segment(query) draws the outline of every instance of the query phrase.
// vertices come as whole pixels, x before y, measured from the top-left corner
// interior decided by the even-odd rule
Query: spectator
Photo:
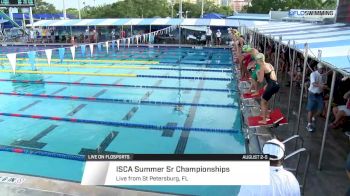
[[[216,33],[216,43],[217,45],[221,45],[221,33],[219,28]]]
[[[211,46],[212,32],[212,31],[208,25],[206,32],[206,46]]]
[[[350,179],[350,152],[347,157],[346,164],[346,172],[349,179]],[[350,196],[350,189],[349,187],[346,193],[346,196]]]
[[[329,126],[334,129],[335,128],[339,127],[342,123],[341,123],[344,119],[345,117],[349,117],[350,115],[350,89],[348,92],[344,94],[343,98],[347,100],[346,104],[344,105],[337,106],[333,108],[333,113],[335,117],[335,119]]]
[[[116,34],[115,29],[112,29],[111,34],[112,41],[113,40],[117,39],[116,38]]]
[[[308,119],[307,117],[308,123],[306,128],[308,132],[313,132],[315,128],[315,117],[321,113],[323,109],[323,91],[328,88],[323,82],[322,75],[324,72],[324,68],[323,64],[319,63],[317,65],[317,70],[313,71],[310,75],[310,86],[308,89],[308,99],[307,103]]]
[[[300,196],[300,187],[298,182],[294,175],[290,172],[284,169],[282,165],[285,154],[285,145],[276,139],[273,139],[266,142],[263,147],[263,154],[270,154],[270,183],[271,184],[267,185],[242,186],[238,195],[241,196]]]

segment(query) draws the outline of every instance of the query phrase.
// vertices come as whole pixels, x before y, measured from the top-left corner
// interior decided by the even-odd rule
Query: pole
[[[302,106],[303,97],[304,89],[306,74],[307,63],[308,55],[308,45],[309,44],[305,43],[304,48],[304,62],[303,69],[302,86],[300,95],[299,104],[297,120],[297,123],[296,134],[299,135],[300,122],[300,118]]]
[[[180,0],[179,5],[179,18],[183,19],[181,18],[183,18],[182,13],[182,0]]]
[[[322,139],[322,143],[321,147],[319,160],[318,165],[318,169],[321,170],[323,156],[324,152],[326,136],[327,135],[329,119],[331,110],[332,103],[333,99],[334,88],[335,84],[336,72],[335,70],[333,71],[331,87],[330,96],[327,108],[327,113],[326,120],[324,128],[323,138]]]
[[[80,0],[78,0],[78,11],[79,19],[81,19],[81,13]]]
[[[278,77],[279,63],[279,59],[281,46],[282,40],[282,36],[279,37],[279,42],[277,44],[278,48],[277,46],[277,54],[275,64],[276,65],[275,68],[276,68],[275,72],[276,76],[276,80],[278,81]],[[274,108],[276,100],[276,96],[275,94],[273,100],[273,104],[272,108]]]
[[[202,0],[201,7],[201,18],[203,18],[204,12],[204,0]]]
[[[33,19],[32,7],[30,7],[29,10],[29,14],[30,24],[33,29],[33,22],[34,24]]]
[[[293,53],[293,57],[291,67],[290,82],[289,96],[288,100],[287,115],[287,119],[289,119],[290,110],[291,100],[291,96],[293,89],[293,76],[295,64],[296,49],[295,48],[295,41],[293,41],[293,46],[292,48],[294,49]]]
[[[66,19],[67,19],[66,12],[65,4],[65,0],[61,1],[63,2],[63,18]]]
[[[265,56],[266,54],[266,46],[267,42],[266,44],[267,40],[266,35],[264,37],[264,45],[263,52]]]

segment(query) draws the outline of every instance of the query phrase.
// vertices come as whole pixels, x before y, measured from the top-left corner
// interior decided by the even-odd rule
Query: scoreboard
[[[0,7],[35,7],[35,0],[0,0]]]

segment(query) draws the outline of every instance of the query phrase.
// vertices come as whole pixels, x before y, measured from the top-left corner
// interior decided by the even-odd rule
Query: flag
[[[71,46],[73,47],[70,47],[70,49],[73,61],[75,58],[75,46]]]
[[[107,40],[105,43],[105,44],[107,55],[109,52],[109,44]]]
[[[82,57],[85,57],[86,51],[86,45],[82,45],[80,46],[81,48]]]
[[[58,49],[59,53],[59,57],[62,64],[64,58],[65,52],[65,48],[60,48]]]
[[[112,48],[114,51],[115,45],[115,40],[112,40]]]
[[[102,46],[101,43],[99,43],[97,44],[98,50],[101,54],[102,50]]]
[[[49,65],[51,65],[51,59],[52,53],[52,49],[46,49],[45,52],[47,58],[48,64]]]
[[[16,53],[10,53],[5,55],[7,56],[7,57],[9,61],[13,71],[14,74],[16,70]]]
[[[90,50],[90,54],[92,58],[93,55],[94,45],[93,44],[89,44]]]

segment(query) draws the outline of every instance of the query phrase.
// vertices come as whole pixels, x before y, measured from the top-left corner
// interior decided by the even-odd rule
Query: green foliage
[[[84,18],[139,18],[166,17],[170,15],[170,8],[166,0],[127,0],[121,1],[111,4],[97,7],[85,7],[82,13]]]
[[[68,8],[67,10],[66,8],[66,13],[74,16],[77,18],[79,17],[79,11],[75,8]]]
[[[33,9],[33,13],[35,14],[48,13],[59,13],[58,9],[57,11],[54,5],[43,1],[44,0],[36,0],[36,5]]]
[[[335,9],[336,7],[336,0],[325,0],[327,1],[319,0],[252,0],[251,2],[251,6],[245,7],[245,10],[250,13],[267,13],[271,10],[278,10],[287,11],[291,9]]]

